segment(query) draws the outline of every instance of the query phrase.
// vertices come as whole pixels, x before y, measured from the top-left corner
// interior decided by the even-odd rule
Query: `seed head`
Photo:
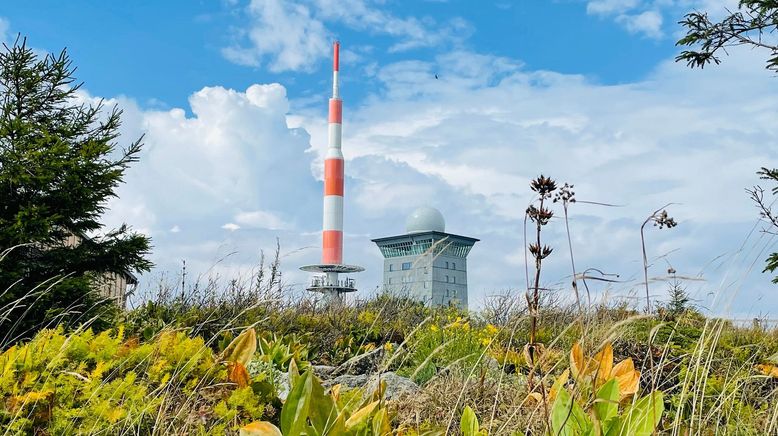
[[[553,203],[560,202],[564,204],[575,203],[575,194],[573,190],[574,185],[569,184],[565,183],[554,196]]]
[[[530,218],[533,222],[538,223],[543,226],[547,224],[553,216],[553,211],[545,207],[539,208],[531,204],[526,211],[526,213]]]
[[[653,217],[654,224],[652,225],[657,226],[661,229],[665,227],[670,228],[677,226],[677,222],[673,218],[669,216],[666,210],[662,210],[660,213]]]
[[[539,194],[541,198],[549,198],[552,192],[556,190],[556,182],[550,178],[541,175],[533,180],[530,184],[531,189]]]

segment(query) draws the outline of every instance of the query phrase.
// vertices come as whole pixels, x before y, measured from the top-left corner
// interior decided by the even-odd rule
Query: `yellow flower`
[[[384,350],[388,352],[391,352],[393,350],[393,346],[392,343],[388,342],[384,344]]]
[[[492,324],[487,324],[485,328],[486,333],[491,336],[495,335],[498,331],[499,331],[497,327]]]
[[[433,324],[433,325],[430,326],[430,330],[433,332],[437,332],[439,330],[437,326]]]

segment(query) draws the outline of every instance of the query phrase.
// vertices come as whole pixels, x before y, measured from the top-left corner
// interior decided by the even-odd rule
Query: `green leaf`
[[[479,423],[477,417],[472,409],[468,406],[466,406],[462,414],[460,423],[460,427],[462,432],[464,436],[476,436],[479,431]]]
[[[373,418],[372,425],[373,436],[380,436],[391,435],[391,430],[390,419],[388,413],[386,409],[380,409]]]
[[[289,364],[288,375],[290,386],[292,389],[296,385],[300,378],[299,371],[297,366],[296,363],[292,362]]]
[[[324,434],[328,433],[338,415],[334,401],[330,395],[325,395],[324,389],[316,376],[312,374],[310,376],[312,385],[310,405],[309,416],[312,424],[319,434]]]
[[[641,398],[628,409],[623,414],[611,427],[606,436],[632,435],[631,436],[651,436],[659,423],[664,410],[663,395],[662,391],[655,391],[650,394]]]
[[[618,414],[619,390],[618,381],[614,378],[603,385],[597,392],[594,405],[593,407],[594,415],[601,424],[607,421]]]
[[[300,377],[292,388],[282,409],[281,414],[281,429],[283,434],[287,436],[299,436],[302,432],[307,427],[306,423],[310,409],[312,385],[311,374],[309,370]]]
[[[577,436],[593,434],[594,430],[593,424],[581,407],[581,406],[574,402],[569,393],[564,389],[560,389],[557,394],[557,397],[552,407],[551,414],[551,420],[552,434],[556,436]]]

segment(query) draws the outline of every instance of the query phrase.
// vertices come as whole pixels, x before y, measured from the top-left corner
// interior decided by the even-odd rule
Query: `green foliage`
[[[623,435],[646,436],[652,435],[660,422],[664,411],[663,394],[657,391],[641,398],[628,406],[619,414],[619,386],[616,379],[611,379],[597,391],[592,408],[592,413],[587,413],[581,405],[564,389],[559,390],[551,410],[551,429],[548,435],[581,436],[614,436]]]
[[[455,309],[447,309],[448,313],[444,312],[435,317],[431,322],[419,329],[410,341],[408,356],[403,359],[399,373],[410,377],[416,382],[421,384],[428,381],[442,370],[454,366],[465,368],[472,368],[482,357],[493,336],[497,331],[495,327],[490,325],[482,328],[472,326],[472,321],[459,315]]]
[[[55,330],[42,330],[28,343],[11,347],[0,355],[0,403],[7,405],[0,410],[0,426],[14,434],[48,433],[55,434],[81,434],[99,431],[114,433],[128,432],[151,433],[152,429],[170,428],[179,431],[200,431],[222,433],[224,429],[236,428],[239,423],[262,417],[264,410],[264,399],[249,387],[234,389],[227,381],[227,372],[201,338],[190,338],[181,332],[163,332],[153,342],[142,343],[136,338],[125,339],[121,328],[96,334],[87,330],[67,335],[59,328]],[[198,420],[191,420],[189,414],[198,411]]]
[[[293,436],[306,435],[371,435],[382,436],[391,434],[390,418],[386,409],[380,406],[380,388],[378,396],[368,397],[355,411],[339,402],[339,385],[326,392],[317,377],[309,370],[300,375],[295,364],[291,363],[289,369],[289,379],[291,383],[291,391],[281,411],[280,426],[280,433]],[[267,429],[274,429],[270,422],[249,424],[240,431],[248,435],[256,425],[263,425]],[[270,434],[275,434],[279,430],[275,428]]]
[[[133,232],[126,226],[106,231],[99,220],[130,164],[137,161],[141,146],[140,139],[121,152],[117,150],[121,112],[116,108],[107,111],[101,103],[89,106],[76,94],[80,86],[73,76],[75,70],[66,52],[41,58],[21,40],[0,51],[0,205],[0,248],[2,263],[0,272],[0,332],[0,347],[31,335],[39,328],[60,324],[75,325],[96,316],[100,317],[94,327],[104,328],[115,314],[92,290],[99,285],[103,274],[148,270],[152,264],[145,257],[150,249],[149,238]],[[81,243],[66,243],[74,235]],[[95,232],[102,232],[102,237],[86,237]]]
[[[479,423],[474,411],[468,406],[466,406],[462,414],[460,422],[460,428],[463,436],[486,436],[487,434],[486,430],[480,429]]]
[[[676,45],[689,46],[697,46],[699,50],[684,50],[677,56],[676,61],[685,61],[689,67],[702,67],[711,63],[719,64],[721,62],[717,54],[732,46],[744,45],[767,50],[769,53],[766,67],[771,70],[778,71],[778,45],[771,44],[765,36],[774,33],[778,27],[778,0],[739,0],[737,11],[732,12],[718,23],[711,22],[706,12],[694,12],[687,14],[679,24],[686,28],[687,33],[684,37],[677,41]]]
[[[291,362],[293,361],[299,369],[306,369],[308,365],[308,350],[295,333],[280,337],[273,333],[267,332],[259,336],[259,359],[263,361],[271,364],[276,368],[282,371],[288,371]]]

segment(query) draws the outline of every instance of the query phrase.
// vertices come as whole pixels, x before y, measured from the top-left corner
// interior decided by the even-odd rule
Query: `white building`
[[[384,258],[383,283],[385,290],[399,296],[407,296],[424,301],[427,305],[436,306],[455,304],[466,309],[468,302],[467,273],[467,256],[478,239],[452,234],[445,232],[445,220],[439,211],[431,207],[422,207],[415,210],[406,220],[406,234],[374,239]]]

